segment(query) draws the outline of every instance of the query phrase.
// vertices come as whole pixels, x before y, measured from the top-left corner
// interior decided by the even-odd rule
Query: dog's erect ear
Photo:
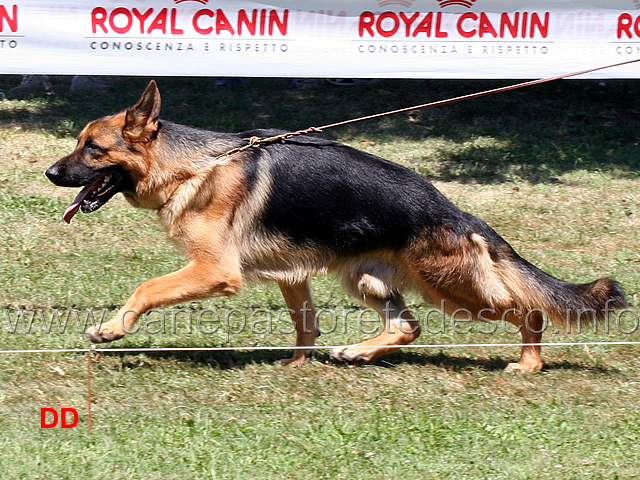
[[[158,119],[160,111],[161,102],[160,93],[154,80],[151,80],[138,102],[132,107],[126,111],[126,121],[123,129],[123,133],[126,139],[131,142],[141,143],[151,141],[155,136],[158,129]]]

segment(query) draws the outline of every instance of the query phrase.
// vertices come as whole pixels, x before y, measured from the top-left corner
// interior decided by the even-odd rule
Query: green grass
[[[79,354],[0,355],[0,479],[375,479],[406,478],[445,479],[628,479],[640,477],[638,346],[594,346],[545,347],[546,371],[530,375],[506,374],[502,369],[520,353],[513,347],[406,349],[362,368],[330,365],[327,350],[319,350],[314,361],[300,370],[280,367],[283,352],[163,352],[139,354],[105,354],[93,367],[93,430],[87,433],[86,396],[86,356]],[[615,277],[632,296],[640,291],[640,181],[638,99],[640,83],[633,81],[566,81],[327,131],[322,135],[385,157],[425,174],[460,207],[485,219],[526,258],[555,276],[580,283],[604,276]],[[0,349],[72,348],[88,346],[81,332],[88,313],[108,317],[142,281],[178,269],[184,262],[161,231],[152,212],[134,210],[118,197],[92,215],[78,215],[69,227],[60,216],[76,192],[50,185],[41,172],[74,147],[74,136],[87,121],[135,103],[148,79],[113,77],[111,94],[87,98],[67,98],[68,78],[54,78],[55,98],[0,102],[0,278],[4,287],[0,292]],[[280,79],[250,79],[248,88],[216,88],[211,79],[158,78],[165,118],[199,127],[235,131],[257,127],[303,128],[498,86],[507,82],[401,81],[387,80],[344,89],[325,85],[313,90],[292,90]],[[232,298],[203,301],[157,312],[141,320],[141,331],[113,345],[122,347],[287,346],[294,341],[279,292],[271,285],[254,285]],[[357,341],[379,325],[329,277],[313,280],[314,301],[323,312],[321,346]],[[423,335],[420,341],[433,344],[518,342],[518,338],[499,326],[493,334],[484,333],[491,325],[474,324]],[[580,335],[551,330],[542,340],[562,342],[640,340],[633,317],[608,333],[587,328]],[[40,429],[40,411],[44,407],[75,407],[81,415],[77,429]],[[229,331],[222,329],[227,312],[242,312],[252,320],[243,332],[237,316],[231,316]],[[430,311],[415,294],[407,295],[407,304],[422,318]],[[0,77],[2,90],[18,84],[19,76]],[[33,318],[30,331],[16,320]]]

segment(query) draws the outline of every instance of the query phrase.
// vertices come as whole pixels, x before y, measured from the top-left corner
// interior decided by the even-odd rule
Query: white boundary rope
[[[409,349],[428,348],[432,349],[461,348],[483,348],[506,347],[539,346],[551,347],[556,346],[593,346],[598,345],[609,346],[640,345],[640,341],[596,341],[592,342],[561,342],[527,343],[478,343],[456,344],[428,344],[386,345],[288,346],[194,347],[168,347],[98,348],[94,345],[88,348],[34,349],[0,350],[0,354],[87,353],[87,423],[88,431],[92,430],[92,389],[91,385],[92,373],[91,365],[102,353],[141,353],[164,352],[207,352],[244,351],[319,350],[350,348],[402,348]],[[230,155],[261,144],[308,133],[321,131],[325,129],[394,114],[441,105],[529,86],[569,77],[626,64],[640,61],[640,58],[628,61],[606,66],[518,84],[454,98],[358,118],[319,127],[313,127],[295,132],[263,139],[251,139],[249,144],[227,152],[222,155]]]
[[[393,345],[337,345],[329,346],[325,345],[311,346],[271,346],[207,347],[143,347],[121,348],[96,348],[94,344],[88,348],[48,349],[32,349],[0,350],[0,354],[87,353],[87,430],[91,432],[93,423],[92,414],[92,363],[97,362],[102,353],[142,353],[165,352],[217,352],[240,351],[271,351],[311,349],[318,350],[349,348],[407,348],[411,349],[426,348],[437,348],[441,349],[454,348],[482,348],[505,347],[540,346],[550,347],[555,346],[619,346],[640,345],[640,341],[594,341],[590,342],[551,342],[529,343],[478,343],[456,344],[423,344]]]
[[[551,342],[529,343],[478,343],[456,344],[427,344],[387,345],[326,345],[304,346],[260,346],[196,347],[148,347],[114,348],[93,348],[47,349],[19,350],[0,350],[0,354],[25,354],[48,353],[93,353],[97,354],[110,353],[142,353],[165,352],[206,352],[253,351],[311,350],[329,350],[347,348],[401,348],[405,349],[434,348],[482,348],[536,346],[546,347],[561,346],[598,346],[625,346],[640,345],[640,341],[589,341],[587,342]]]
[[[164,347],[98,348],[93,345],[88,348],[48,349],[32,349],[0,350],[0,354],[87,353],[87,430],[91,432],[93,423],[92,416],[92,363],[97,362],[102,353],[142,353],[165,352],[214,352],[237,351],[265,351],[296,350],[307,349],[320,350],[350,348],[405,348],[413,349],[422,348],[437,348],[441,349],[454,348],[479,348],[537,346],[593,346],[597,345],[608,346],[640,345],[640,341],[594,341],[590,342],[551,342],[529,343],[478,343],[456,344],[423,344],[395,345],[337,345],[329,346],[325,345],[311,346],[265,346],[213,347]]]

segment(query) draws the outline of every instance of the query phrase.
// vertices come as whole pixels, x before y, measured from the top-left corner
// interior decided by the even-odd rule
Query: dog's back
[[[525,261],[485,222],[456,208],[427,179],[399,165],[337,143],[310,137],[298,137],[253,147],[250,137],[272,137],[277,131],[257,130],[234,134],[203,131],[159,120],[161,96],[152,80],[136,105],[118,114],[89,123],[79,135],[76,149],[47,170],[48,177],[57,185],[83,188],[63,216],[68,223],[78,211],[94,212],[120,192],[135,206],[156,209],[168,233],[184,250],[190,263],[179,271],[142,283],[112,320],[86,332],[94,343],[120,339],[146,311],[159,306],[238,292],[248,278],[277,280],[296,327],[296,345],[301,347],[287,363],[302,364],[313,349],[317,328],[308,281],[312,275],[334,272],[348,291],[378,312],[384,321],[384,333],[363,343],[334,350],[332,357],[340,361],[367,362],[414,340],[420,333],[420,325],[406,308],[401,293],[404,289],[417,289],[426,299],[452,313],[483,320],[505,320],[518,326],[525,344],[540,343],[545,317],[558,321],[580,318],[584,312],[597,318],[626,303],[624,293],[614,281],[604,279],[588,284],[572,284],[554,278]],[[511,369],[534,371],[542,368],[538,345],[523,345],[520,362],[509,365]]]
[[[309,275],[327,270],[337,273],[348,290],[357,296],[377,294],[384,299],[406,288],[418,289],[430,301],[452,313],[463,311],[476,319],[509,321],[524,329],[529,341],[540,341],[535,332],[543,330],[544,317],[555,322],[566,322],[587,315],[594,319],[601,318],[613,309],[626,306],[625,295],[616,282],[604,279],[588,284],[572,284],[552,277],[520,257],[506,241],[483,221],[459,209],[447,199],[425,178],[402,166],[338,143],[306,137],[267,146],[254,151],[250,161],[253,169],[260,168],[270,177],[271,188],[259,220],[266,231],[300,247],[300,256],[316,268]],[[279,133],[273,131],[249,131],[241,135],[267,137]],[[375,283],[377,291],[363,291],[361,278],[368,275],[368,289]],[[542,363],[525,367],[538,370]]]
[[[458,225],[461,215],[460,210],[443,196],[427,179],[404,167],[339,143],[308,137],[301,137],[255,150],[250,162],[258,163],[263,175],[269,175],[272,183],[271,193],[265,204],[262,219],[265,229],[285,236],[296,243],[312,244],[329,249],[339,255],[352,255],[380,249],[399,249],[407,246],[411,240],[428,229],[441,228],[443,224]],[[242,136],[270,136],[276,132],[259,130],[241,133]]]

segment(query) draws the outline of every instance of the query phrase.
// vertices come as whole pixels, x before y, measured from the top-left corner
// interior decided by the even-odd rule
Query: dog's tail
[[[486,278],[497,277],[505,292],[507,303],[525,314],[536,310],[546,315],[551,322],[564,324],[600,321],[608,317],[610,312],[628,306],[625,293],[618,283],[612,279],[604,278],[588,283],[580,284],[563,281],[539,269],[520,256],[502,238],[495,234],[503,244],[497,250],[501,253],[492,255],[487,241],[480,235],[472,234],[471,239],[477,249],[481,264],[484,264]]]
[[[515,254],[515,262],[522,277],[531,279],[536,285],[528,291],[520,292],[527,305],[541,305],[541,310],[546,313],[551,321],[555,321],[571,323],[587,321],[596,321],[605,319],[611,311],[629,306],[628,305],[625,293],[617,281],[607,278],[599,279],[589,283],[580,284],[567,282],[551,276]]]
[[[442,228],[423,245],[418,262],[411,262],[418,270],[420,278],[427,280],[423,284],[427,296],[437,305],[442,302],[447,311],[462,309],[470,311],[475,318],[499,320],[527,319],[532,313],[541,314],[551,322],[564,325],[574,321],[594,322],[604,319],[614,310],[628,306],[625,293],[616,281],[606,278],[583,284],[570,283],[551,276],[533,265],[517,254],[511,246],[486,224],[478,219],[472,218],[467,225],[471,228],[462,233]]]

